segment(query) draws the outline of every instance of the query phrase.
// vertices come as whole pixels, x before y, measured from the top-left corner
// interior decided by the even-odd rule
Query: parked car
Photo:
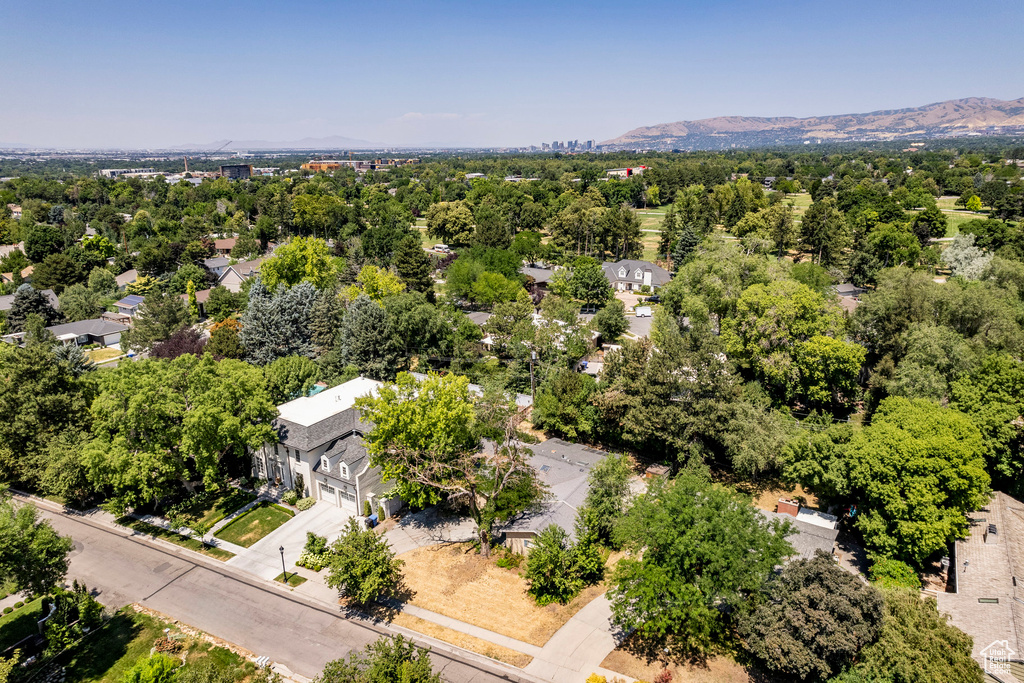
[[[433,248],[434,251],[442,253],[450,253],[451,251],[448,245],[444,244],[435,244]]]
[[[660,303],[660,296],[658,295],[653,295],[643,300],[648,303]]]

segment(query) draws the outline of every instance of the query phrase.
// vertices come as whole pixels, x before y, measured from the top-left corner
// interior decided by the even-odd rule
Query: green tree
[[[331,546],[331,558],[326,583],[359,606],[367,606],[381,598],[393,595],[401,587],[402,579],[401,568],[404,562],[396,559],[393,551],[385,538],[371,530],[362,528],[354,518],[350,518],[340,537]]]
[[[337,335],[336,349],[339,363],[344,366],[352,365],[367,376],[377,379],[387,379],[393,376],[405,366],[405,359],[402,353],[402,345],[396,334],[385,310],[365,294],[360,294],[349,306]]]
[[[907,588],[920,591],[921,581],[917,574],[911,566],[902,561],[891,559],[880,559],[872,564],[868,574],[871,582],[881,588]]]
[[[61,312],[69,322],[91,319],[98,317],[104,310],[100,296],[92,290],[79,283],[66,289],[59,297]]]
[[[843,252],[850,244],[851,240],[846,221],[841,211],[837,208],[835,198],[826,197],[814,202],[807,210],[801,219],[800,234],[801,248],[811,253],[815,263],[828,267],[837,264],[840,260]]]
[[[431,205],[427,212],[427,232],[432,238],[441,239],[446,243],[458,245],[470,243],[473,232],[473,214],[464,201],[455,201],[453,202],[441,202]]]
[[[117,290],[117,285],[115,276],[110,270],[100,267],[94,267],[90,273],[87,282],[88,288],[97,294],[103,296],[108,296],[114,294]]]
[[[152,350],[154,344],[167,340],[172,335],[188,326],[192,323],[186,304],[180,297],[159,291],[154,291],[146,296],[136,315],[131,328],[122,333],[121,340],[122,349],[139,352]]]
[[[16,506],[6,493],[0,501],[0,575],[14,586],[15,591],[38,595],[45,595],[64,579],[68,569],[68,555],[72,547],[72,539],[58,535],[47,520],[39,520],[38,511],[31,503]]]
[[[10,310],[7,313],[6,319],[11,332],[22,332],[26,330],[26,323],[29,315],[38,315],[43,321],[45,326],[50,326],[63,321],[63,315],[52,306],[50,300],[45,294],[26,283],[17,288]]]
[[[597,382],[589,375],[564,368],[560,368],[551,373],[548,378],[541,386],[537,394],[532,416],[534,426],[573,440],[581,440],[592,441],[598,432],[597,413],[591,400],[597,389]]]
[[[824,336],[818,335],[796,345],[795,358],[799,374],[801,394],[809,405],[818,407],[849,406],[857,399],[859,391],[858,378],[866,356],[866,349],[858,344]]]
[[[613,299],[604,306],[594,317],[593,324],[600,333],[603,341],[609,344],[616,344],[621,336],[628,330],[629,325],[625,313],[625,305],[621,300]]]
[[[331,259],[328,245],[321,239],[300,237],[296,237],[276,249],[273,256],[264,261],[260,267],[260,277],[266,287],[271,291],[275,291],[280,283],[290,287],[302,282],[308,282],[318,289],[324,289],[333,286],[337,279],[337,271]]]
[[[279,358],[267,365],[263,369],[267,384],[270,400],[275,404],[282,404],[308,394],[313,387],[318,375],[319,368],[315,362],[305,356],[288,356]]]
[[[353,300],[361,294],[364,294],[378,304],[388,297],[398,294],[405,290],[406,284],[389,270],[380,268],[374,265],[364,265],[356,278],[358,284],[351,285],[342,292],[349,301]]]
[[[695,251],[700,244],[701,238],[699,234],[689,226],[685,226],[679,233],[671,252],[673,272],[677,272],[680,267],[685,263]]]
[[[912,230],[917,237],[922,247],[926,247],[935,238],[945,237],[948,226],[949,220],[946,216],[935,204],[915,215],[912,224]]]
[[[240,341],[246,352],[246,360],[257,365],[265,365],[280,357],[299,355],[310,357],[315,356],[312,344],[312,312],[320,295],[312,283],[302,282],[288,289],[280,283],[276,291],[269,291],[258,277],[249,288],[247,307],[241,319]]]
[[[972,638],[948,623],[947,616],[938,612],[935,597],[922,598],[917,590],[895,589],[884,591],[885,612],[879,637],[874,643],[865,647],[860,651],[856,664],[844,674],[833,679],[832,683],[862,683],[866,681],[882,683],[889,683],[942,681],[946,683],[983,683],[983,672],[972,657]]]
[[[584,587],[584,581],[577,570],[572,545],[567,533],[561,528],[553,524],[541,531],[531,545],[527,560],[525,578],[528,585],[527,591],[539,605],[543,606],[555,602],[564,604],[574,599]]]
[[[313,683],[442,683],[442,677],[433,671],[428,649],[417,647],[412,640],[398,635],[391,638],[383,636],[366,647],[362,653],[351,652],[347,660],[338,659],[328,663],[321,674],[315,679]]]
[[[419,487],[420,501],[446,494],[451,502],[463,505],[476,525],[482,553],[486,558],[490,553],[492,528],[497,521],[506,520],[538,503],[542,492],[527,458],[529,452],[519,443],[517,429],[524,416],[507,397],[501,396],[495,403],[483,405],[485,431],[503,434],[493,453],[483,457],[479,454],[475,438],[469,438],[476,415],[468,390],[467,378],[450,375],[440,378],[431,376],[421,383],[403,373],[395,386],[379,389],[378,396],[359,398],[356,403],[364,419],[375,425],[366,439],[372,463],[382,467],[385,480],[394,479]],[[439,425],[449,428],[441,432]]]
[[[652,658],[677,660],[713,651],[730,636],[732,616],[744,609],[753,593],[760,590],[776,566],[793,550],[785,539],[790,527],[777,521],[769,522],[750,505],[749,500],[724,487],[710,484],[692,474],[682,473],[673,480],[657,482],[631,508],[616,530],[617,538],[630,553],[619,562],[613,575],[610,596],[613,624],[632,634],[630,645],[635,652]]]
[[[433,268],[430,258],[425,252],[416,236],[407,236],[399,244],[393,258],[393,264],[399,277],[410,291],[417,291],[433,295],[433,281],[431,274]]]
[[[236,320],[223,321],[212,326],[210,332],[210,338],[204,350],[215,356],[218,360],[227,358],[234,359],[241,359],[244,355],[244,349],[241,344],[239,333],[242,325]]]
[[[611,286],[600,263],[591,257],[578,257],[573,263],[572,275],[568,282],[569,292],[573,298],[585,304],[592,305],[602,304],[611,299],[613,294]]]
[[[40,289],[51,289],[59,295],[67,287],[82,281],[82,274],[79,265],[66,254],[50,254],[40,263],[35,266],[32,279],[36,287]]]
[[[632,465],[628,456],[611,454],[599,461],[591,470],[588,476],[589,487],[583,508],[590,526],[600,541],[617,550],[618,544],[613,533],[615,526],[627,511],[630,494],[630,482],[632,475]]]
[[[471,297],[474,301],[489,306],[497,303],[515,300],[522,289],[521,284],[517,281],[511,280],[499,273],[483,271],[476,279],[472,286]]]
[[[216,322],[221,322],[239,310],[239,296],[232,292],[222,285],[218,285],[212,289],[204,307],[207,314],[210,319]]]
[[[186,354],[170,361],[152,359],[123,364],[100,377],[100,393],[92,405],[94,439],[81,455],[93,485],[110,489],[121,503],[132,506],[160,500],[182,483],[189,489],[198,477],[211,486],[222,482],[227,459],[241,462],[247,449],[257,449],[277,439],[271,424],[276,412],[259,369],[237,360],[216,361],[208,354],[201,358]]]
[[[842,671],[854,660],[861,649],[875,640],[881,628],[884,606],[882,595],[872,587],[863,585],[859,578],[839,567],[830,555],[819,551],[814,558],[792,561],[766,586],[765,601],[740,619],[738,631],[747,649],[771,671],[799,680],[823,680]]]
[[[976,195],[971,195],[968,199],[965,204],[965,208],[969,211],[976,212],[980,212],[982,209],[982,202],[980,198]]]

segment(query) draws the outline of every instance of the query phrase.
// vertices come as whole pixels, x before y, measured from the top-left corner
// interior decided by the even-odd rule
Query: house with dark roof
[[[798,502],[785,499],[779,499],[776,511],[757,510],[768,520],[788,521],[793,526],[793,532],[786,538],[798,554],[792,558],[812,559],[818,550],[832,555],[838,534],[838,519],[834,516],[801,506]]]
[[[589,488],[588,478],[591,468],[609,454],[602,451],[555,438],[531,446],[530,464],[534,467],[541,482],[547,486],[550,494],[548,499],[539,509],[518,517],[503,529],[505,545],[515,552],[526,554],[541,531],[553,524],[565,530],[570,538],[574,538],[575,522],[578,509],[584,504]]]
[[[359,377],[348,382],[309,396],[303,396],[278,406],[279,415],[274,424],[278,437],[278,443],[268,443],[253,454],[253,475],[258,478],[264,478],[288,488],[295,488],[300,477],[304,494],[333,504],[353,514],[362,514],[364,501],[369,501],[374,513],[382,504],[389,516],[401,506],[400,499],[384,500],[384,493],[391,488],[382,482],[380,468],[372,467],[362,438],[373,426],[363,421],[354,405],[356,398],[375,394],[382,384],[369,378]]]
[[[46,329],[52,333],[58,341],[68,344],[84,345],[89,344],[96,344],[107,347],[119,344],[122,333],[130,329],[128,325],[124,325],[106,319],[98,318],[51,326]]]
[[[220,277],[230,264],[231,260],[228,256],[217,256],[216,257],[204,259],[203,263],[207,269],[214,273],[216,276]]]
[[[669,283],[673,277],[668,271],[650,262],[630,259],[625,259],[615,262],[605,262],[602,267],[607,278],[615,291],[638,291],[646,284],[652,291]]]
[[[9,311],[12,307],[16,294],[12,294],[8,295],[0,295],[0,311]],[[52,289],[41,290],[41,292],[46,297],[52,308],[59,311],[59,301],[57,296]]]

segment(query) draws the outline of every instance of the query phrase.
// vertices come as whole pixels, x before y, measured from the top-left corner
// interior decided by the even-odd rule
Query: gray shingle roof
[[[77,336],[89,335],[94,336],[103,336],[123,332],[129,329],[129,327],[118,323],[103,319],[91,319],[51,326],[46,329],[58,337],[69,334],[73,334]]]
[[[327,442],[355,431],[366,433],[370,432],[371,426],[359,419],[358,411],[354,409],[347,409],[307,427],[282,418],[277,418],[274,423],[279,435],[282,444],[305,451],[312,450]]]
[[[838,533],[838,529],[831,529],[801,521],[791,515],[763,510],[758,511],[769,520],[776,520],[789,521],[797,531],[786,538],[801,558],[808,559],[812,558],[817,550],[821,550],[831,555]]]
[[[519,272],[532,278],[538,284],[543,284],[549,281],[554,272],[553,270],[544,268],[527,267],[523,266]]]
[[[651,285],[656,286],[662,286],[670,282],[672,277],[668,271],[652,263],[644,261],[631,259],[624,259],[616,262],[605,262],[602,266],[609,281],[613,284],[620,281],[631,282],[638,282],[634,276],[637,269],[644,271],[651,271]],[[624,267],[626,271],[626,277],[619,277],[618,272],[620,267]]]
[[[12,308],[15,294],[8,295],[0,295],[0,311],[7,311]],[[40,290],[47,298],[51,306],[55,309],[59,309],[59,301],[57,296],[52,289]]]

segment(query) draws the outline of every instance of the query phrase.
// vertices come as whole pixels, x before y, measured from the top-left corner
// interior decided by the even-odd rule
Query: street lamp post
[[[284,549],[283,544],[279,549],[280,551],[282,564],[283,576],[285,585],[288,583],[288,579],[285,562],[284,555]]]

